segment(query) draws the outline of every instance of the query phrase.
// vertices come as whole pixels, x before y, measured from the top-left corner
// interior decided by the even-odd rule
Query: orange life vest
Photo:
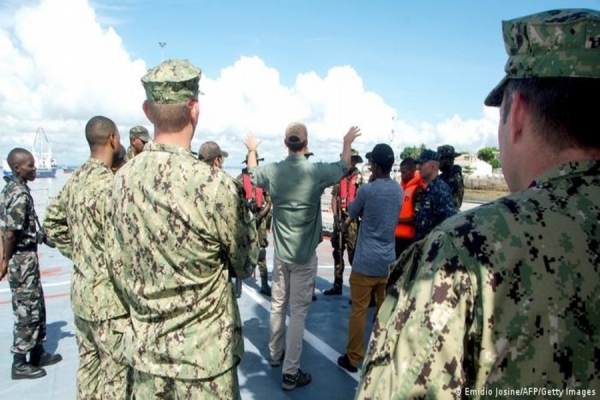
[[[252,185],[249,175],[245,173],[242,174],[245,196],[245,200],[254,199],[259,209],[262,207],[263,201],[263,191],[260,187]]]
[[[341,180],[339,185],[340,191],[339,190],[340,205],[341,209],[346,210],[349,205],[354,201],[356,194],[357,189],[357,185],[359,174],[354,172],[350,177],[345,177]]]
[[[416,171],[414,177],[407,183],[401,182],[403,189],[404,201],[398,218],[406,219],[415,217],[414,206],[414,194],[418,188],[425,189],[426,185],[420,176],[419,171]],[[395,232],[395,237],[409,239],[413,239],[415,234],[415,222],[411,223],[398,223]]]

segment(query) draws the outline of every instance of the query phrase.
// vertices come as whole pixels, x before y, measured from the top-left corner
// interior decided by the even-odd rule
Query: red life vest
[[[244,190],[245,190],[245,200],[254,199],[258,208],[261,208],[263,203],[263,191],[260,187],[252,185],[250,178],[248,174],[242,174]]]
[[[407,183],[401,182],[404,192],[404,201],[398,218],[406,219],[415,217],[414,208],[414,195],[417,188],[425,189],[426,185],[420,176],[419,171],[416,171],[414,177]],[[398,223],[395,232],[395,237],[409,239],[413,239],[415,234],[415,222],[411,223]]]
[[[353,173],[350,177],[345,177],[341,179],[339,186],[340,190],[339,192],[340,202],[340,206],[344,211],[354,200],[356,195],[357,187],[357,183],[359,175],[358,173]]]

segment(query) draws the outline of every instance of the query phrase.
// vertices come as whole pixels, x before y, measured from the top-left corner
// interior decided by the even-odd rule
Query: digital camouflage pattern
[[[600,160],[558,165],[546,171],[528,189],[460,214],[438,226],[427,238],[406,250],[391,268],[386,299],[375,322],[356,399],[459,398],[466,393],[466,389],[491,391],[523,388],[568,389],[590,389],[600,394],[600,376],[598,362],[600,351],[600,285],[598,279],[600,262],[598,222],[600,218]]]
[[[453,200],[453,202],[457,212],[460,211],[463,202],[464,194],[464,181],[462,173],[462,167],[458,165],[453,165],[450,170],[439,175],[442,180],[449,186]]]
[[[125,303],[117,293],[109,273],[110,254],[113,237],[112,213],[110,201],[114,174],[102,162],[90,157],[84,164],[71,174],[70,178],[47,208],[44,223],[45,232],[54,242],[61,253],[73,261],[73,269],[71,277],[71,306],[75,315],[89,321],[100,321],[128,314]]]
[[[139,371],[135,371],[135,392],[138,399],[153,399],[162,400],[189,399],[240,400],[239,385],[237,373],[237,369],[231,369],[213,379],[207,380],[180,380],[169,378],[157,378],[151,375]]]
[[[198,96],[199,81],[201,76],[201,70],[193,65],[187,60],[168,60],[163,62],[158,66],[149,70],[146,75],[143,76],[141,80],[146,93],[147,100],[155,103],[166,104],[182,103],[191,100],[197,100]]]
[[[102,321],[89,321],[75,316],[74,321],[76,329],[76,335],[79,357],[79,367],[77,373],[77,399],[115,400],[130,399],[133,385],[133,371],[127,364],[123,355],[123,346],[122,342],[123,334],[129,326],[129,320],[127,316],[114,318]]]
[[[231,282],[232,275],[242,279],[249,277],[257,260],[259,248],[254,218],[245,205],[242,186],[223,171],[211,168],[195,158],[189,150],[173,145],[149,143],[143,153],[126,164],[115,175],[112,207],[116,238],[114,267],[116,284],[123,290],[130,309],[133,330],[124,334],[125,354],[134,369],[148,374],[185,380],[215,377],[239,364],[243,351],[242,326]]]
[[[141,139],[141,140],[145,142],[149,142],[151,139],[148,131],[145,127],[140,125],[136,125],[130,129],[129,134],[130,139],[133,138],[137,137]]]
[[[32,350],[34,346],[42,344],[46,339],[46,310],[43,289],[41,283],[38,255],[34,250],[15,254],[11,258],[8,265],[8,279],[12,297],[12,305],[14,317],[13,334],[13,345],[10,351],[15,354],[25,354]]]
[[[46,337],[46,314],[44,296],[40,278],[39,263],[37,253],[35,211],[34,203],[28,186],[16,177],[9,178],[5,177],[6,185],[0,193],[0,225],[3,235],[8,231],[14,231],[16,238],[15,251],[8,263],[8,279],[12,297],[12,305],[14,317],[13,334],[13,345],[10,351],[16,354],[26,354],[35,346],[42,343]]]
[[[32,248],[37,251],[36,233],[37,229],[35,219],[35,211],[34,202],[28,186],[16,177],[3,177],[6,184],[0,194],[0,221],[3,234],[9,230],[14,231],[16,235],[16,246],[15,251],[19,251]]]
[[[342,236],[340,245],[340,224],[348,218],[348,214],[347,209],[343,210],[339,207],[340,201],[339,197],[340,185],[338,182],[333,188],[331,193],[338,205],[338,210],[337,223],[334,221],[332,234],[330,240],[333,248],[334,270],[334,286],[343,286],[343,276],[345,268],[343,254],[347,250],[348,260],[352,266],[356,246],[359,228],[359,220],[353,220],[341,233]],[[357,187],[356,192],[364,183],[364,179],[357,167],[350,174],[343,177],[342,179],[348,179],[355,175],[359,175],[357,182]],[[353,149],[352,157],[360,157],[357,151]]]
[[[502,27],[504,42],[509,58],[505,66],[506,75],[487,97],[484,103],[488,106],[500,106],[502,99],[504,88],[509,79],[541,77],[577,77],[600,78],[600,67],[597,54],[600,49],[600,11],[585,9],[562,9],[543,12],[503,22]]]
[[[260,248],[261,249],[265,249],[264,253],[264,257],[262,251],[259,255],[257,265],[261,276],[266,276],[268,273],[266,255],[266,249],[269,245],[268,238],[268,230],[267,226],[268,222],[268,215],[259,220],[260,210],[258,210],[254,213],[254,217],[257,222],[257,236]],[[271,204],[271,199],[269,194],[267,191],[263,191],[263,208],[267,206],[267,204]],[[243,185],[243,175],[241,174],[237,177],[237,181]]]
[[[439,176],[427,185],[423,193],[420,208],[416,215],[415,232],[415,240],[419,240],[426,236],[429,232],[445,220],[457,213],[449,186]]]

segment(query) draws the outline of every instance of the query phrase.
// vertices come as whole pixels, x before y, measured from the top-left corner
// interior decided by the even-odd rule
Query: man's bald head
[[[98,146],[105,146],[109,140],[111,135],[117,133],[117,128],[115,123],[109,118],[102,116],[95,116],[88,121],[85,128],[86,139],[90,147],[90,148]]]
[[[9,153],[7,157],[7,162],[13,172],[17,166],[24,162],[29,161],[30,157],[33,158],[32,154],[28,150],[21,148],[13,148]]]

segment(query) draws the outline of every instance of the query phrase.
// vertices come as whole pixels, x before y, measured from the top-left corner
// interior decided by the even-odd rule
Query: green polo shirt
[[[292,264],[304,264],[309,262],[322,238],[321,197],[325,189],[339,182],[347,170],[347,164],[342,160],[333,163],[309,162],[303,155],[289,155],[284,161],[251,168],[249,172],[252,182],[266,190],[270,193],[273,207],[273,231],[275,250],[278,258],[284,262]]]

